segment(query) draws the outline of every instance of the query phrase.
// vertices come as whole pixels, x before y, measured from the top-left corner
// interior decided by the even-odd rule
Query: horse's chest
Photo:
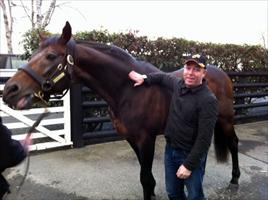
[[[118,133],[122,135],[125,135],[127,133],[127,129],[123,122],[118,118],[110,107],[108,108],[108,112],[109,112],[112,123],[117,132]]]

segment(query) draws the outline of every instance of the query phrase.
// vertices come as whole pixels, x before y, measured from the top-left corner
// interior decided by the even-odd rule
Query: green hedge
[[[192,54],[203,53],[207,55],[209,64],[215,65],[221,68],[225,71],[263,71],[268,69],[268,50],[258,45],[244,45],[226,44],[204,43],[193,41],[191,41],[180,38],[165,39],[160,37],[155,40],[150,40],[145,36],[136,36],[136,32],[122,33],[110,33],[106,30],[94,30],[90,31],[79,32],[74,35],[74,39],[103,42],[116,45],[126,50],[138,59],[145,60],[153,64],[157,67],[164,71],[173,71],[184,65],[183,64],[185,54]],[[30,31],[25,33],[22,43],[25,50],[24,56],[28,58],[37,47],[39,42],[38,35],[38,30]]]

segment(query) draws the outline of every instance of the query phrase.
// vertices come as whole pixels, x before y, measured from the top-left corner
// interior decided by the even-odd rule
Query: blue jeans
[[[197,168],[193,170],[190,176],[186,179],[181,179],[176,176],[176,172],[187,157],[188,154],[189,153],[181,149],[176,149],[172,148],[169,144],[166,144],[165,151],[165,176],[166,188],[167,194],[170,200],[204,200],[204,196],[202,184],[205,171],[205,169],[207,154],[202,157],[200,164]],[[184,191],[184,185],[187,189],[187,197]]]

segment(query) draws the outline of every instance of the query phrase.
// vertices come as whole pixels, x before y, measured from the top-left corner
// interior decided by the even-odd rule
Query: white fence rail
[[[37,125],[35,132],[32,135],[33,141],[33,145],[30,146],[30,151],[35,151],[54,148],[63,146],[72,145],[71,137],[70,116],[70,96],[68,92],[62,100],[63,106],[55,107],[48,107],[48,111],[50,112],[49,116],[42,120],[38,127]],[[33,124],[38,116],[43,112],[44,112],[44,108],[35,108],[27,110],[20,111],[12,109],[5,105],[2,99],[2,94],[0,96],[0,115],[2,118],[4,125],[8,127],[13,133],[12,138],[17,140],[21,140],[25,138],[27,131]],[[14,75],[16,70],[0,69],[0,79],[8,78]],[[1,80],[0,85],[0,95],[3,92],[4,84]]]

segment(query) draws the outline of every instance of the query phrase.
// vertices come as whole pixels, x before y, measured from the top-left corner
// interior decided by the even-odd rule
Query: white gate
[[[42,120],[40,124],[36,127],[36,131],[32,133],[33,143],[30,147],[30,151],[34,151],[41,150],[70,145],[72,145],[71,137],[70,108],[70,96],[69,91],[61,101],[62,101],[63,106],[53,107],[48,107],[48,111],[50,112],[49,116]],[[4,125],[8,127],[12,132],[12,138],[17,140],[21,140],[25,138],[28,128],[32,126],[36,119],[40,114],[44,112],[44,108],[35,108],[27,110],[20,111],[9,108],[2,100],[2,93],[4,85],[3,79],[13,76],[16,70],[12,69],[1,69],[0,72],[0,115],[2,118]]]

